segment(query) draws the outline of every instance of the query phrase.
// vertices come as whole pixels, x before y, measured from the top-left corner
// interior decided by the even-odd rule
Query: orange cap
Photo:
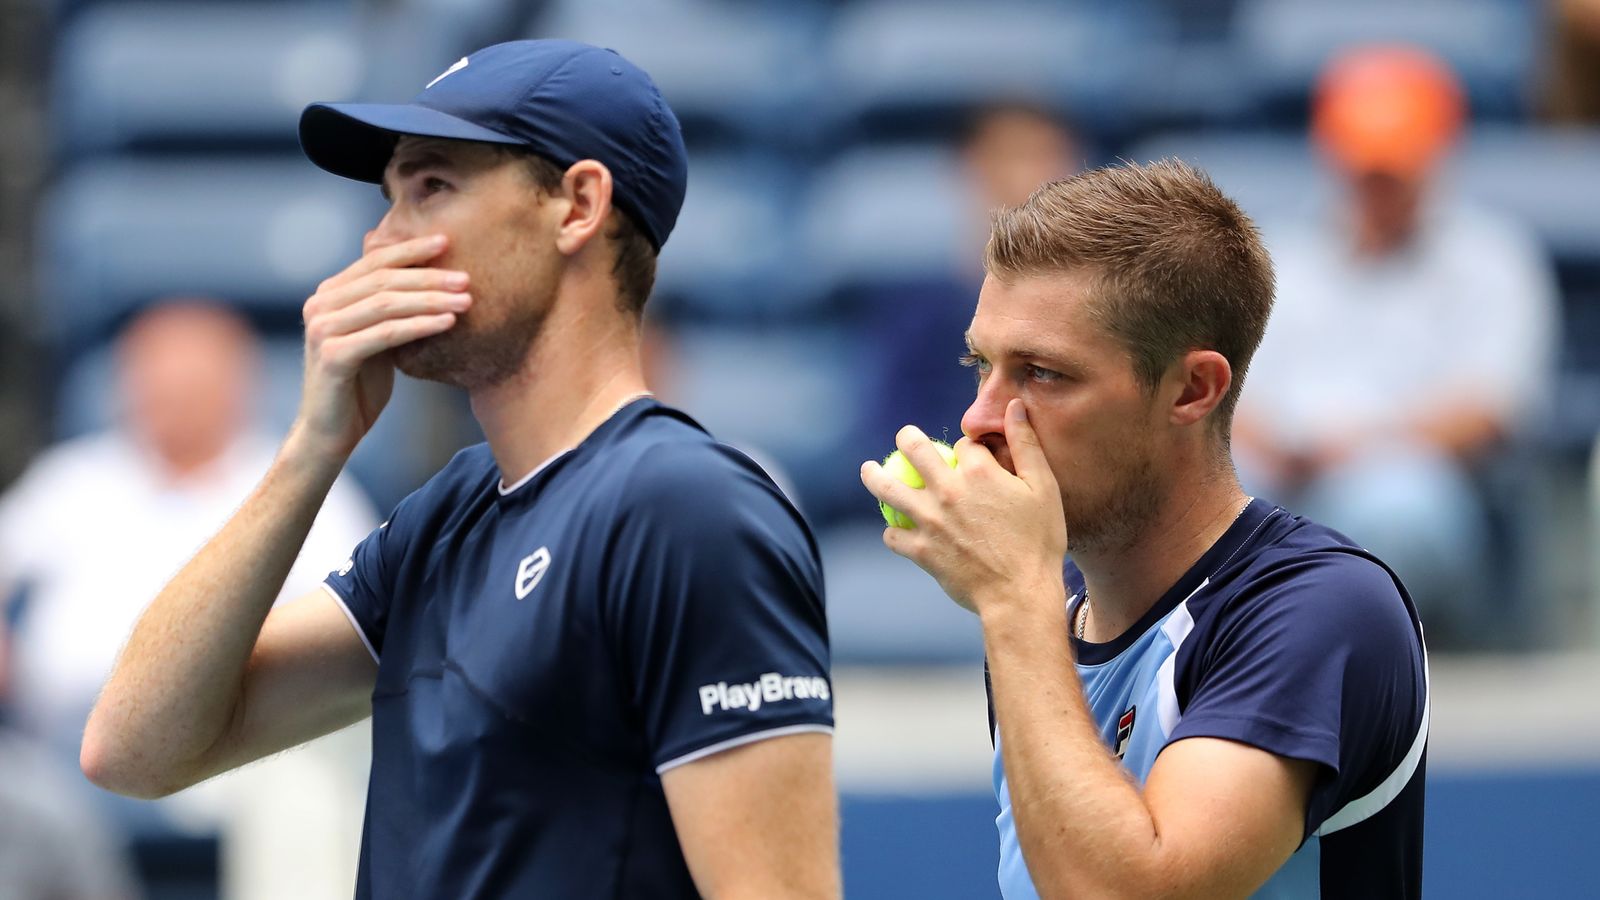
[[[1400,45],[1361,47],[1339,55],[1327,66],[1319,80],[1315,96],[1312,128],[1316,139],[1340,166],[1356,172],[1379,171],[1402,175],[1420,175],[1432,166],[1450,146],[1467,116],[1463,91],[1450,68],[1435,56],[1418,48]]]

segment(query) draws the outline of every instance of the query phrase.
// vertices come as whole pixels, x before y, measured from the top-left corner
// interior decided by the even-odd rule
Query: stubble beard
[[[523,369],[531,348],[542,331],[548,303],[519,301],[509,304],[511,313],[494,322],[473,322],[462,316],[450,330],[400,346],[393,351],[394,364],[399,371],[411,377],[446,384],[470,391],[503,383]]]
[[[1068,531],[1069,553],[1099,555],[1125,550],[1138,542],[1162,508],[1165,491],[1153,460],[1141,447],[1137,457],[1118,464],[1119,473],[1111,487],[1102,497],[1094,499],[1075,498],[1069,495],[1063,497],[1064,511]]]

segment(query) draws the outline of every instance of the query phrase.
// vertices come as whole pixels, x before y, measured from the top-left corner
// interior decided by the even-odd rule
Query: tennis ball
[[[901,451],[896,450],[884,459],[882,465],[887,472],[909,486],[918,489],[924,488],[925,482],[921,475]],[[879,507],[885,521],[890,527],[910,529],[915,527],[910,518],[897,509],[880,500]],[[932,442],[951,469],[957,467],[957,460],[954,448],[943,442],[936,440]]]

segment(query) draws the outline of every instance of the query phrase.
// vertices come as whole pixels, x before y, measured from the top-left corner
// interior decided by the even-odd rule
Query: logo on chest
[[[1120,718],[1118,722],[1117,737],[1115,756],[1119,760],[1123,758],[1128,747],[1135,723],[1137,706],[1129,708]]]
[[[541,546],[532,554],[522,559],[517,572],[514,588],[517,599],[524,599],[537,587],[548,569],[551,561],[551,556],[547,547]]]

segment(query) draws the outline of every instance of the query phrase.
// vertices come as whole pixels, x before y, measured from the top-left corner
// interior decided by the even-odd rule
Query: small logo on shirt
[[[831,694],[828,681],[822,677],[786,676],[771,671],[762,675],[753,683],[736,683],[720,682],[699,686],[698,693],[703,715],[732,710],[758,711],[762,705],[798,699],[830,699]]]
[[[443,72],[432,80],[425,86],[424,90],[430,89],[436,84],[450,75],[467,67],[469,63],[468,57],[462,57]]]
[[[1117,733],[1117,742],[1114,756],[1119,760],[1123,758],[1129,743],[1135,722],[1137,706],[1129,708],[1119,719]]]
[[[551,556],[547,547],[541,547],[532,554],[522,559],[516,576],[515,591],[517,599],[524,599],[541,581],[551,562]]]

